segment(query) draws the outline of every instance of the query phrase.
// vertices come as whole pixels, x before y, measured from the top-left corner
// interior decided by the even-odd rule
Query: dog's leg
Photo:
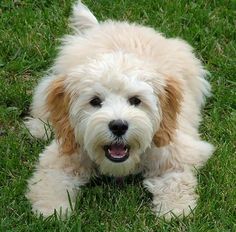
[[[79,154],[65,155],[60,155],[57,142],[54,141],[51,145],[48,146],[44,152],[40,155],[40,159],[32,178],[28,182],[28,191],[26,195],[32,204],[32,210],[38,214],[43,214],[43,216],[48,216],[54,213],[54,210],[56,210],[58,214],[64,217],[69,214],[70,214],[75,205],[77,193],[81,185],[83,185],[89,181],[90,173],[91,168],[85,165],[89,165],[88,161],[84,161],[85,163],[82,170],[81,165],[81,159],[79,158]]]
[[[181,216],[185,215],[185,216],[189,215],[196,205],[197,195],[195,192],[195,188],[197,184],[196,178],[190,170],[186,170],[184,171],[172,171],[165,174],[159,177],[154,177],[145,179],[144,182],[145,187],[153,194],[153,203],[154,207],[153,209],[157,216],[162,216],[168,219],[174,216]]]
[[[185,134],[178,132],[174,142],[170,145],[158,148],[156,147],[152,147],[144,159],[145,165],[145,176],[144,185],[153,195],[154,210],[158,216],[163,216],[168,219],[175,215],[179,216],[188,215],[194,208],[196,204],[197,196],[195,192],[197,181],[194,174],[194,170],[201,167],[213,153],[214,149],[212,145],[200,140],[199,138],[195,138]]]
[[[39,84],[35,89],[31,106],[31,112],[30,112],[32,117],[26,117],[24,123],[30,132],[33,137],[46,139],[50,137],[51,137],[51,131],[48,120],[49,118],[49,113],[46,107],[46,104],[47,90],[49,86],[55,78],[53,77],[55,76],[46,76],[41,80]]]

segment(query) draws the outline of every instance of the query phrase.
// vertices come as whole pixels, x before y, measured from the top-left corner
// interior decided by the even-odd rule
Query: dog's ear
[[[153,140],[155,144],[157,147],[161,147],[167,145],[171,142],[175,132],[175,130],[177,127],[177,116],[180,111],[182,98],[181,89],[179,81],[172,78],[167,78],[166,83],[166,85],[164,89],[164,92],[160,94],[159,98],[160,104],[162,111],[162,120],[160,124],[160,128],[159,129],[154,136]]]
[[[70,25],[76,32],[80,33],[87,29],[91,28],[96,25],[98,24],[98,22],[96,18],[86,6],[79,1],[78,2],[74,4],[73,9],[72,15],[70,18]]]
[[[50,85],[48,89],[47,102],[47,110],[49,111],[50,115],[49,119],[55,131],[55,136],[59,143],[61,147],[61,150],[62,154],[67,154],[69,155],[75,152],[77,145],[75,139],[74,132],[69,120],[69,111],[70,97],[69,93],[66,92],[65,89],[64,83],[65,77],[61,76],[63,77],[57,77]]]

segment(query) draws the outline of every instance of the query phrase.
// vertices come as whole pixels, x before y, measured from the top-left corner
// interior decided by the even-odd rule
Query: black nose
[[[109,124],[109,128],[112,132],[113,134],[117,136],[121,136],[124,135],[128,128],[128,124],[127,121],[122,120],[118,119],[119,120],[112,120]]]

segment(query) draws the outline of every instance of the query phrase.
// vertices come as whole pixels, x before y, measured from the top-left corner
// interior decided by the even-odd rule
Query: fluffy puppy
[[[74,29],[74,34],[65,37],[58,56],[48,76],[44,77],[35,89],[32,106],[32,118],[28,118],[26,125],[34,136],[41,138],[50,132],[43,122],[49,122],[55,132],[55,138],[52,142],[41,154],[33,176],[28,183],[27,199],[31,200],[33,211],[48,216],[56,210],[64,215],[71,212],[76,200],[76,194],[82,185],[86,184],[92,176],[102,174],[117,177],[121,177],[140,172],[144,175],[144,185],[153,195],[154,210],[157,215],[169,218],[173,215],[187,215],[195,208],[197,197],[195,190],[197,183],[193,170],[202,166],[212,154],[213,146],[201,140],[198,131],[199,123],[201,119],[200,110],[210,89],[210,84],[204,79],[207,73],[200,62],[194,55],[190,46],[181,39],[168,39],[151,28],[125,22],[108,21],[99,23],[93,15],[84,5],[79,2],[74,6],[71,24]]]

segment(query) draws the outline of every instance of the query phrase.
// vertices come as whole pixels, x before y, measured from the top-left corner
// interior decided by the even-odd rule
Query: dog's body
[[[49,76],[43,78],[35,91],[32,107],[32,117],[26,123],[32,134],[39,138],[45,136],[45,127],[41,121],[49,122],[54,129],[56,138],[45,150],[40,156],[39,163],[33,176],[29,182],[29,189],[27,196],[32,203],[33,211],[41,213],[46,216],[52,214],[55,209],[65,214],[70,208],[68,193],[73,207],[79,187],[88,182],[91,176],[103,174],[119,177],[140,172],[145,176],[144,185],[153,195],[154,210],[158,215],[170,218],[172,213],[178,215],[189,214],[196,204],[197,197],[195,190],[197,182],[193,172],[195,168],[201,167],[207,160],[213,152],[213,146],[199,139],[198,128],[201,119],[200,110],[204,103],[204,98],[209,92],[210,86],[204,78],[206,73],[198,59],[193,55],[191,47],[183,41],[178,39],[168,39],[150,28],[124,22],[116,22],[110,21],[99,24],[96,19],[84,5],[78,3],[74,8],[72,20],[76,34],[65,37],[63,45]]]

